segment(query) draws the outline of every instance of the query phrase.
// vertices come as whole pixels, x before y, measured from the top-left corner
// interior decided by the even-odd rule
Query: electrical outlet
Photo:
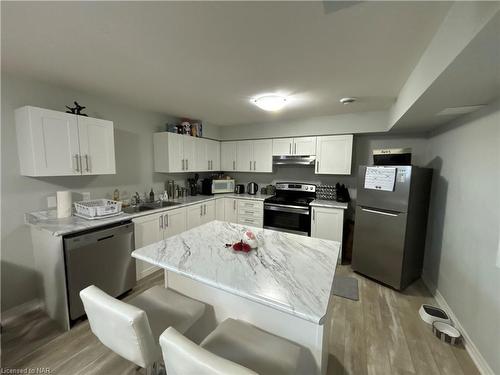
[[[48,196],[47,199],[47,207],[50,208],[55,208],[57,205],[57,201],[56,196]]]

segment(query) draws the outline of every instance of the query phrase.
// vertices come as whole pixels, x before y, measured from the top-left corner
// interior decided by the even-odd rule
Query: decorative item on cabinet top
[[[15,110],[16,134],[21,175],[34,177],[45,176],[60,176],[116,174],[115,162],[114,129],[113,122],[79,115],[30,106],[25,106]]]
[[[74,101],[75,107],[64,106],[68,109],[67,110],[66,113],[77,114],[75,115],[84,116],[88,116],[88,115],[80,112],[85,109],[87,108],[84,106],[78,105],[80,104],[76,101]]]
[[[195,137],[203,137],[203,126],[201,120],[194,120],[186,118],[182,118],[180,123],[176,124],[172,124],[168,123],[166,125],[166,131],[171,133],[189,135]]]

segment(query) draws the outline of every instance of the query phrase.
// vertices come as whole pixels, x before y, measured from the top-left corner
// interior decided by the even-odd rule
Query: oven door
[[[294,206],[275,204],[264,204],[264,228],[297,234],[308,236],[310,236],[311,223],[310,220],[310,211],[308,207]]]

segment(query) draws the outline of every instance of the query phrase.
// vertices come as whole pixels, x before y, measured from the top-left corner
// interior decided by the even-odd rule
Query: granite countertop
[[[339,202],[331,200],[327,200],[315,199],[310,204],[311,206],[316,207],[335,208],[344,209],[344,210],[348,208],[348,203],[346,202]]]
[[[202,195],[192,196],[171,200],[180,204],[172,206],[134,213],[126,213],[105,219],[89,220],[73,216],[66,218],[59,219],[55,209],[33,212],[25,214],[25,221],[27,224],[49,232],[55,236],[59,236],[74,233],[115,223],[125,220],[131,220],[137,217],[163,212],[217,199],[223,197],[232,197],[240,199],[250,199],[262,201],[269,196],[258,194],[254,195],[229,193],[209,196]]]
[[[339,242],[325,240],[270,230],[217,221],[213,221],[151,245],[136,250],[132,253],[133,257],[212,286],[285,312],[317,324],[323,324],[331,295],[333,281],[340,246]],[[225,247],[225,243],[233,243],[241,239],[243,233],[250,228],[255,233],[259,248],[248,253],[240,253]]]

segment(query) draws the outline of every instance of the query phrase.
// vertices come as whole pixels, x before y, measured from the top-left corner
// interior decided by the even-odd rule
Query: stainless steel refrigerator
[[[395,168],[395,170],[375,170],[374,167],[360,166],[358,174],[356,210],[352,262],[352,267],[355,271],[388,285],[400,291],[420,277],[423,263],[430,192],[432,176],[432,169],[409,166],[391,166],[381,168]],[[393,172],[393,181],[390,173],[385,175],[386,180],[380,186],[372,180],[373,172]]]

